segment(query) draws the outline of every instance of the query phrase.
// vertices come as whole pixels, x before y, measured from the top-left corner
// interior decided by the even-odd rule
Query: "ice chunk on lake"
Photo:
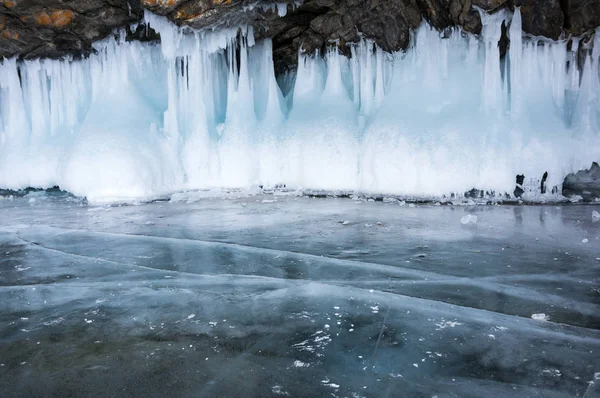
[[[531,317],[533,320],[544,321],[548,321],[549,319],[549,318],[546,314],[542,313],[538,313],[536,314],[532,314]]]
[[[474,215],[470,214],[468,214],[462,217],[461,218],[461,224],[467,225],[468,224],[476,224],[477,222],[478,217]]]

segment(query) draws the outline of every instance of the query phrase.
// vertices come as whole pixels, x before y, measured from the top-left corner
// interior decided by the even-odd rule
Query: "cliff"
[[[521,7],[524,33],[555,39],[562,37],[587,35],[600,24],[600,0],[349,0],[306,0],[302,2],[283,1],[278,3],[261,0],[4,0],[0,3],[0,56],[7,57],[17,56],[26,59],[41,57],[59,57],[65,55],[85,55],[92,51],[92,43],[106,37],[117,28],[128,27],[143,20],[144,9],[165,16],[176,24],[201,29],[209,29],[245,23],[253,25],[258,36],[272,38],[275,62],[278,68],[284,68],[296,62],[298,47],[309,53],[336,41],[343,52],[347,50],[346,43],[356,42],[361,34],[373,40],[385,51],[404,50],[409,44],[410,30],[418,27],[424,19],[439,30],[458,25],[466,31],[479,34],[483,26],[476,7],[491,13],[504,7]],[[157,40],[159,36],[140,25],[137,30],[128,32],[128,39]]]

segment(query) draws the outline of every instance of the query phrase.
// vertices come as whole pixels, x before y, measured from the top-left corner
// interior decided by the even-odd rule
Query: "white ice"
[[[297,189],[341,190],[415,196],[437,196],[476,188],[503,193],[512,191],[518,172],[533,180],[549,171],[548,186],[559,185],[566,174],[588,166],[600,157],[600,33],[596,34],[594,49],[586,58],[582,72],[573,67],[576,53],[567,50],[567,41],[550,42],[521,37],[520,13],[483,15],[484,30],[480,38],[455,30],[446,38],[425,24],[414,33],[413,44],[406,53],[386,54],[366,40],[354,46],[350,60],[332,49],[323,57],[300,54],[294,86],[284,95],[274,76],[271,41],[255,42],[251,27],[216,32],[199,32],[179,28],[150,13],[145,19],[162,35],[160,46],[112,39],[97,46],[99,53],[81,61],[61,60],[3,61],[0,65],[0,188],[13,188],[58,186],[94,201],[126,200],[152,197],[182,190],[284,185]],[[497,44],[502,22],[511,20],[509,62],[501,62]],[[278,14],[284,14],[283,6],[277,6]]]
[[[474,215],[468,214],[462,217],[461,218],[461,224],[462,224],[466,225],[471,223],[476,225],[478,217]]]

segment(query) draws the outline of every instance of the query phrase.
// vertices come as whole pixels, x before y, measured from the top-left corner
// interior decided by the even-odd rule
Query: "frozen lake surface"
[[[106,396],[261,397],[270,396],[401,397],[490,397],[517,396],[548,397],[599,396],[598,386],[590,382],[600,370],[600,220],[591,216],[598,206],[583,205],[497,206],[432,206],[273,195],[200,199],[192,202],[157,202],[134,206],[89,206],[77,199],[40,193],[14,199],[0,198],[0,390],[3,396]]]

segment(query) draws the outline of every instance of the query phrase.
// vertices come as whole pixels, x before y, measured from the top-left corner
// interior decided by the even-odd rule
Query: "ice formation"
[[[483,15],[484,30],[480,38],[455,30],[443,34],[424,25],[415,32],[411,48],[407,52],[387,55],[366,40],[355,46],[349,59],[330,49],[325,56],[299,54],[299,65],[291,89],[283,94],[275,77],[270,40],[255,42],[251,27],[204,33],[181,29],[150,13],[145,18],[162,36],[160,45],[112,39],[98,45],[98,53],[83,60],[4,60],[0,65],[0,188],[49,187],[56,185],[94,201],[146,198],[187,189],[286,185],[301,189],[345,190],[419,196],[437,196],[476,188],[501,192],[513,191],[516,173],[538,178],[548,170],[548,186],[559,185],[566,174],[600,159],[600,32],[596,32],[594,45],[581,70],[574,66],[578,40],[568,50],[566,41],[552,42],[522,38],[519,9],[513,14]],[[510,47],[506,62],[501,62],[498,46],[502,21],[511,19]]]

